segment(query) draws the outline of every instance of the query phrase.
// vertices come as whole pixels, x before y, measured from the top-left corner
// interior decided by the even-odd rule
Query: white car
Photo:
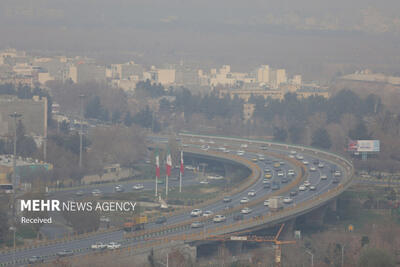
[[[251,190],[247,193],[249,194],[247,195],[252,197],[256,195],[256,191],[255,190]]]
[[[296,158],[295,157],[295,156],[290,154],[288,157],[292,159]]]
[[[295,150],[291,150],[290,153],[291,155],[295,155],[297,152]]]
[[[299,188],[299,191],[305,191],[306,189],[307,188],[303,185],[302,184]]]
[[[202,210],[198,209],[193,209],[195,210],[192,210],[190,215],[193,217],[197,217],[202,215]]]
[[[217,215],[213,218],[213,222],[217,223],[226,221],[226,217],[223,215]]]
[[[191,224],[191,228],[200,228],[204,226],[205,225],[201,222],[194,222]]]
[[[289,169],[287,174],[290,175],[294,175],[295,174],[294,170],[290,169],[290,171]]]
[[[241,144],[240,147],[243,148],[247,148],[249,146],[246,144]]]
[[[243,197],[240,201],[241,204],[248,203],[249,202],[249,198],[247,197]]]
[[[318,165],[319,168],[324,168],[324,164],[320,162]]]
[[[106,222],[106,223],[110,222],[110,218],[105,216],[101,216],[100,218],[100,222]]]
[[[144,189],[144,185],[142,184],[137,184],[132,187],[134,190],[140,190]]]
[[[117,249],[121,247],[121,244],[120,244],[116,242],[110,242],[107,246],[107,248],[112,250]]]
[[[245,152],[241,150],[238,150],[237,153],[238,156],[243,156]]]
[[[247,207],[246,207],[242,209],[241,212],[243,214],[248,214],[252,212],[252,209],[251,209]]]
[[[200,181],[200,184],[208,184],[210,183],[206,180],[202,180],[204,181]]]
[[[302,155],[298,154],[297,156],[296,154],[296,158],[299,160],[303,160],[304,157]]]
[[[265,184],[270,183],[268,179],[263,179],[263,184]]]
[[[103,249],[107,248],[107,245],[102,243],[103,242],[98,242],[96,243],[91,245],[91,249],[96,250]]]
[[[263,206],[269,207],[269,200],[267,200],[269,199],[265,200],[263,204],[265,205]]]
[[[341,176],[341,172],[339,171],[335,171],[334,176],[337,177]]]
[[[310,163],[308,161],[304,160],[303,163],[304,165],[308,165]]]
[[[304,182],[304,186],[308,187],[309,186],[312,184],[307,180]]]
[[[279,176],[277,177],[283,177],[284,175],[283,171],[278,171],[277,175]]]
[[[316,186],[312,185],[309,187],[310,190],[315,191],[316,190]]]
[[[258,160],[263,161],[265,160],[265,157],[264,156],[260,156],[259,155]]]
[[[204,217],[209,217],[213,215],[213,212],[208,210],[209,211],[205,211],[203,214]]]
[[[284,203],[289,204],[293,202],[293,199],[289,197],[285,197],[283,200]]]
[[[94,189],[92,192],[92,195],[95,196],[99,196],[103,193],[98,189]]]
[[[210,147],[207,145],[202,145],[201,148],[203,151],[208,151]]]
[[[320,179],[321,177],[321,180],[326,180],[327,179],[327,175],[321,175]]]
[[[316,172],[316,168],[313,166],[311,166],[310,169],[310,171],[314,172],[315,170]]]

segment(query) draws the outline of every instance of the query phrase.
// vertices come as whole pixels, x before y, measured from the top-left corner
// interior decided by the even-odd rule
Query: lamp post
[[[314,254],[307,250],[305,252],[309,254],[311,257],[311,267],[314,267],[314,263],[313,258],[314,258]]]
[[[83,116],[83,101],[85,97],[85,95],[81,94],[80,96],[79,94],[80,102],[80,119],[81,117],[80,126],[80,133],[79,131],[80,138],[80,142],[79,159],[79,168],[82,168],[82,158],[83,140]]]
[[[341,266],[343,267],[344,265],[344,247],[346,246],[341,244]]]

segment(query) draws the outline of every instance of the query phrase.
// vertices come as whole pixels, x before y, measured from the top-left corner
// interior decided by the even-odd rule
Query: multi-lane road
[[[157,232],[158,229],[171,227],[172,231],[163,231],[157,234],[158,237],[204,232],[211,232],[219,226],[234,224],[242,207],[249,207],[252,211],[247,214],[243,214],[243,221],[254,216],[265,216],[273,213],[268,207],[264,205],[263,201],[276,191],[272,187],[273,183],[282,188],[293,186],[280,195],[284,197],[290,197],[293,201],[287,204],[283,204],[284,209],[296,207],[308,201],[324,194],[344,183],[346,179],[350,179],[348,166],[340,164],[338,160],[332,160],[331,156],[324,156],[323,152],[311,153],[310,150],[299,147],[269,146],[266,151],[260,149],[261,143],[217,138],[200,138],[192,136],[184,136],[182,140],[185,149],[206,155],[208,154],[217,157],[222,153],[214,153],[224,147],[230,151],[224,155],[236,157],[238,153],[244,162],[252,162],[258,166],[258,172],[256,179],[250,186],[240,192],[228,195],[231,200],[230,202],[216,201],[201,207],[202,211],[210,211],[213,215],[206,219],[202,219],[204,226],[200,228],[191,228],[190,223],[199,218],[194,218],[187,211],[173,215],[162,225],[150,221],[146,226],[146,231]],[[122,247],[135,245],[139,242],[147,242],[138,238],[125,238],[122,230],[116,230],[109,232],[95,234],[74,240],[60,242],[55,244],[22,250],[0,253],[0,266],[9,264],[15,259],[19,259],[20,263],[23,263],[32,256],[40,256],[48,260],[54,259],[56,253],[64,249],[73,250],[76,254],[91,253],[90,246],[97,242],[109,243],[113,241],[121,243]],[[183,186],[194,185],[203,186],[194,179],[193,173],[187,173],[184,178]],[[293,160],[297,160],[306,171],[299,185],[293,182],[301,170],[298,164],[294,165]],[[58,193],[54,191],[55,197],[61,196],[75,195],[79,189],[67,190]],[[114,185],[105,185],[97,187],[105,194],[114,192]],[[219,223],[214,223],[212,219],[217,214],[222,214],[226,215],[226,221]],[[168,140],[162,137],[152,137],[151,142],[161,144]],[[268,169],[272,177],[268,179],[271,187],[265,188],[265,174]],[[306,179],[310,184],[304,191],[300,191],[299,187]],[[154,183],[144,183],[145,190],[154,190]],[[340,171],[339,182],[334,184],[334,171]],[[284,163],[278,168],[273,168],[274,161]],[[247,196],[251,202],[243,204],[239,202]],[[82,190],[84,194],[90,194],[93,188]],[[288,159],[293,149],[297,153],[292,155],[293,159]],[[255,191],[255,196],[248,196],[249,191]],[[324,165],[319,167],[315,164],[316,160]],[[296,191],[297,195],[289,196],[291,191]],[[293,170],[295,175],[288,175],[289,170]],[[279,159],[270,156],[276,154],[280,155]],[[132,184],[128,183],[124,187],[131,188]],[[284,174],[278,176],[278,170]],[[301,154],[302,159],[295,159]],[[309,190],[312,185],[316,190]],[[178,181],[172,181],[176,186]],[[326,175],[326,179],[320,178]],[[180,226],[174,228],[175,224]],[[281,182],[287,179],[286,183]]]

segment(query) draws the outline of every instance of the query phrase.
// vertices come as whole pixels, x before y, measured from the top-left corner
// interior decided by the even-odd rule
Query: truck
[[[276,197],[271,197],[269,200],[269,209],[274,212],[274,211],[278,211],[282,209],[283,209],[283,197],[281,196],[274,196]]]
[[[124,230],[128,232],[133,231],[140,230],[144,229],[145,224],[149,221],[148,220],[147,216],[138,216],[130,218],[124,223]]]

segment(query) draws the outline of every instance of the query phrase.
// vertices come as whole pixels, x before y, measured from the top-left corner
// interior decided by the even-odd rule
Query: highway
[[[208,143],[209,148],[206,152],[202,144],[208,141],[199,138],[184,138],[185,150],[197,151],[202,154],[219,155],[215,152],[222,146],[226,147],[231,151],[225,155],[237,156],[237,150],[243,150],[244,154],[240,156],[244,161],[253,162],[259,167],[260,172],[255,182],[245,190],[228,196],[233,200],[227,204],[220,200],[200,208],[204,211],[211,211],[215,214],[226,214],[226,221],[222,223],[212,223],[212,217],[204,219],[204,228],[190,229],[190,223],[197,219],[190,216],[189,212],[179,213],[168,218],[167,222],[162,225],[151,222],[146,225],[146,232],[156,232],[159,228],[161,232],[157,233],[157,237],[178,235],[212,231],[223,225],[235,224],[234,216],[240,213],[240,208],[247,207],[251,208],[252,212],[244,216],[244,220],[256,216],[263,216],[272,214],[268,207],[263,205],[263,200],[275,192],[270,188],[264,188],[264,168],[271,169],[272,178],[270,180],[280,185],[282,190],[289,186],[301,170],[293,164],[293,160],[299,161],[306,170],[306,179],[317,189],[313,191],[308,188],[304,191],[299,191],[298,184],[287,190],[281,196],[288,197],[291,191],[297,191],[297,195],[293,197],[293,202],[289,204],[284,204],[284,209],[297,206],[330,191],[342,183],[333,183],[333,176],[332,171],[340,171],[343,175],[347,172],[344,166],[338,165],[334,162],[321,156],[304,152],[300,149],[296,149],[297,155],[301,154],[304,158],[300,161],[296,159],[289,159],[290,148],[268,147],[265,154],[260,148],[260,144],[247,142],[241,142],[212,139],[213,144]],[[89,247],[94,243],[99,242],[108,243],[113,241],[121,243],[123,247],[130,246],[140,243],[148,242],[139,237],[140,233],[133,233],[135,238],[125,238],[122,230],[116,230],[109,232],[99,233],[75,240],[61,242],[45,246],[18,251],[13,256],[13,252],[7,252],[0,254],[0,266],[11,263],[14,257],[19,260],[22,265],[27,259],[33,256],[41,256],[49,260],[56,258],[55,254],[63,249],[74,250],[76,254],[91,253]],[[277,176],[277,172],[272,165],[275,160],[285,163],[280,167],[284,174],[282,178]],[[189,173],[184,179],[184,186],[192,185],[199,182],[192,178],[195,176]],[[254,190],[257,194],[253,197],[249,197],[250,203],[240,204],[241,199],[248,196],[249,190]],[[98,186],[99,189],[106,193],[113,192],[115,186],[109,185]],[[316,171],[309,171],[316,159],[324,164],[323,168],[316,167]],[[60,191],[63,196],[73,196],[79,189]],[[160,137],[152,137],[152,143],[165,143],[167,139]],[[144,183],[146,190],[154,190],[154,183]],[[287,159],[276,159],[268,154],[272,153],[279,154]],[[295,170],[295,176],[287,176],[289,170]],[[130,188],[134,183],[128,183],[124,189]],[[282,183],[283,177],[288,179],[288,183]],[[92,189],[84,189],[84,193],[90,193]],[[161,231],[167,228],[175,229],[173,231]],[[326,175],[328,179],[322,180],[321,175]],[[247,148],[241,147],[242,143],[247,143]],[[258,160],[261,153],[265,159]],[[308,161],[307,165],[303,165],[303,161]],[[53,193],[58,197],[58,192]],[[211,143],[211,137],[207,140]]]

